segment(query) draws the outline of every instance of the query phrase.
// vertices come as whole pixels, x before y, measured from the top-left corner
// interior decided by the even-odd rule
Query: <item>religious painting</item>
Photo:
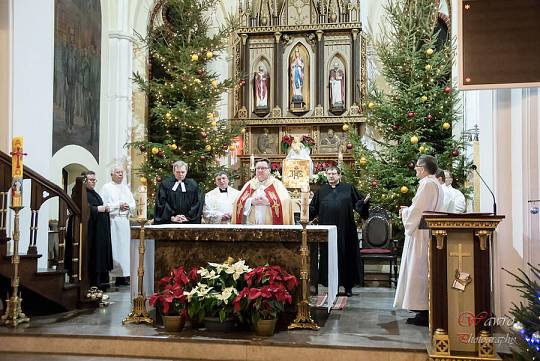
[[[101,52],[101,7],[100,0],[55,0],[54,72],[53,105],[53,154],[65,146],[70,145],[78,145],[88,150],[96,159],[99,159],[100,80]]]
[[[263,128],[252,128],[252,138],[254,143],[252,147],[255,153],[263,155],[268,154],[278,154],[279,147],[278,134],[278,128],[273,128],[265,127]]]
[[[258,115],[263,116],[269,113],[270,107],[270,78],[267,66],[262,60],[258,65],[253,77],[254,103],[254,113]]]
[[[306,48],[303,44],[299,43],[292,50],[289,57],[289,110],[293,113],[306,113],[309,109],[310,81],[309,64],[309,54]]]
[[[346,85],[345,68],[343,62],[336,56],[331,63],[331,68],[329,71],[329,82],[328,86],[329,90],[329,111],[335,115],[340,115],[344,113],[346,109]]]
[[[336,153],[339,151],[340,147],[344,141],[344,134],[340,132],[335,131],[335,129],[331,127],[326,128],[321,126],[320,133],[320,138],[319,149],[318,147],[320,153]]]
[[[283,183],[286,188],[301,188],[305,185],[309,183],[310,169],[310,160],[297,160],[285,159],[283,162]]]

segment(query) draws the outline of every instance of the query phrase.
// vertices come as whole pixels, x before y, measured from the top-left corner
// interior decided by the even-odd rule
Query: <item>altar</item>
[[[299,250],[301,242],[302,227],[298,225],[265,225],[170,224],[166,225],[145,225],[145,255],[143,288],[146,296],[154,292],[154,285],[172,268],[183,264],[187,268],[205,266],[207,262],[223,262],[229,257],[244,259],[249,266],[256,266],[268,264],[281,266],[299,278],[301,261]],[[312,244],[328,243],[328,296],[326,306],[329,312],[335,301],[338,291],[337,238],[337,230],[335,226],[307,226],[308,242]],[[131,230],[131,287],[133,297],[137,291],[137,278],[138,254],[140,227],[135,225]],[[319,255],[313,255],[315,261]]]

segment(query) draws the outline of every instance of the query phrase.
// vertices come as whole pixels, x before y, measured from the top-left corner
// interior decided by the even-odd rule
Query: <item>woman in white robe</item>
[[[408,319],[408,323],[420,325],[427,325],[428,295],[428,243],[430,239],[429,230],[418,228],[424,211],[442,211],[444,206],[444,191],[435,176],[437,169],[436,159],[428,155],[421,155],[418,160],[415,168],[416,176],[420,179],[417,192],[409,207],[402,207],[400,212],[405,231],[405,239],[394,303],[394,307],[404,309],[419,311],[416,317]]]

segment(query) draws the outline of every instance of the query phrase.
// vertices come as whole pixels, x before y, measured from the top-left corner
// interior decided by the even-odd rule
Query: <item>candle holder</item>
[[[150,316],[146,309],[146,302],[143,290],[144,263],[145,245],[145,232],[144,227],[147,222],[147,218],[138,218],[137,221],[140,226],[140,236],[138,268],[138,295],[133,300],[133,309],[123,321],[122,319],[122,324],[134,323],[136,324],[145,323],[153,326],[154,321]]]
[[[7,305],[5,314],[0,318],[0,324],[10,327],[17,327],[19,324],[29,322],[30,318],[25,315],[22,311],[21,302],[22,304],[22,299],[19,293],[18,286],[19,288],[19,267],[20,259],[18,251],[20,237],[19,220],[19,213],[23,206],[18,205],[9,207],[15,212],[13,235],[13,253],[11,258],[14,270],[11,282],[12,290],[12,296],[7,298],[6,301]]]
[[[302,240],[300,249],[301,261],[300,279],[301,283],[301,297],[297,305],[297,315],[293,322],[288,327],[289,330],[296,329],[302,329],[319,330],[320,328],[312,318],[311,318],[309,302],[309,285],[310,275],[309,273],[310,257],[307,239],[307,221],[301,220],[300,222],[302,226]]]

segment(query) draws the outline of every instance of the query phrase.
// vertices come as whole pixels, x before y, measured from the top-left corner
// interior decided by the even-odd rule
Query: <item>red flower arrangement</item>
[[[298,281],[295,276],[291,275],[277,266],[259,266],[243,276],[247,285],[237,296],[233,301],[233,308],[241,320],[249,316],[254,326],[259,319],[276,319],[279,313],[283,311],[285,303],[292,304],[292,299],[291,292],[298,286]]]
[[[316,162],[314,164],[314,173],[318,173],[319,172],[327,170],[325,169],[331,166],[337,166],[337,162],[336,162],[332,160],[328,160],[330,161]]]
[[[272,172],[277,171],[281,171],[282,167],[282,166],[281,162],[272,162],[271,165],[271,170]]]
[[[149,304],[157,308],[161,308],[162,313],[165,315],[186,315],[187,296],[184,294],[184,290],[191,288],[192,284],[198,279],[197,270],[195,267],[188,273],[186,273],[184,267],[180,265],[180,267],[171,269],[170,274],[159,280],[158,287],[158,291],[151,295],[149,299]]]
[[[315,144],[315,140],[309,136],[307,135],[303,135],[300,141],[302,143],[307,147],[311,149]]]

